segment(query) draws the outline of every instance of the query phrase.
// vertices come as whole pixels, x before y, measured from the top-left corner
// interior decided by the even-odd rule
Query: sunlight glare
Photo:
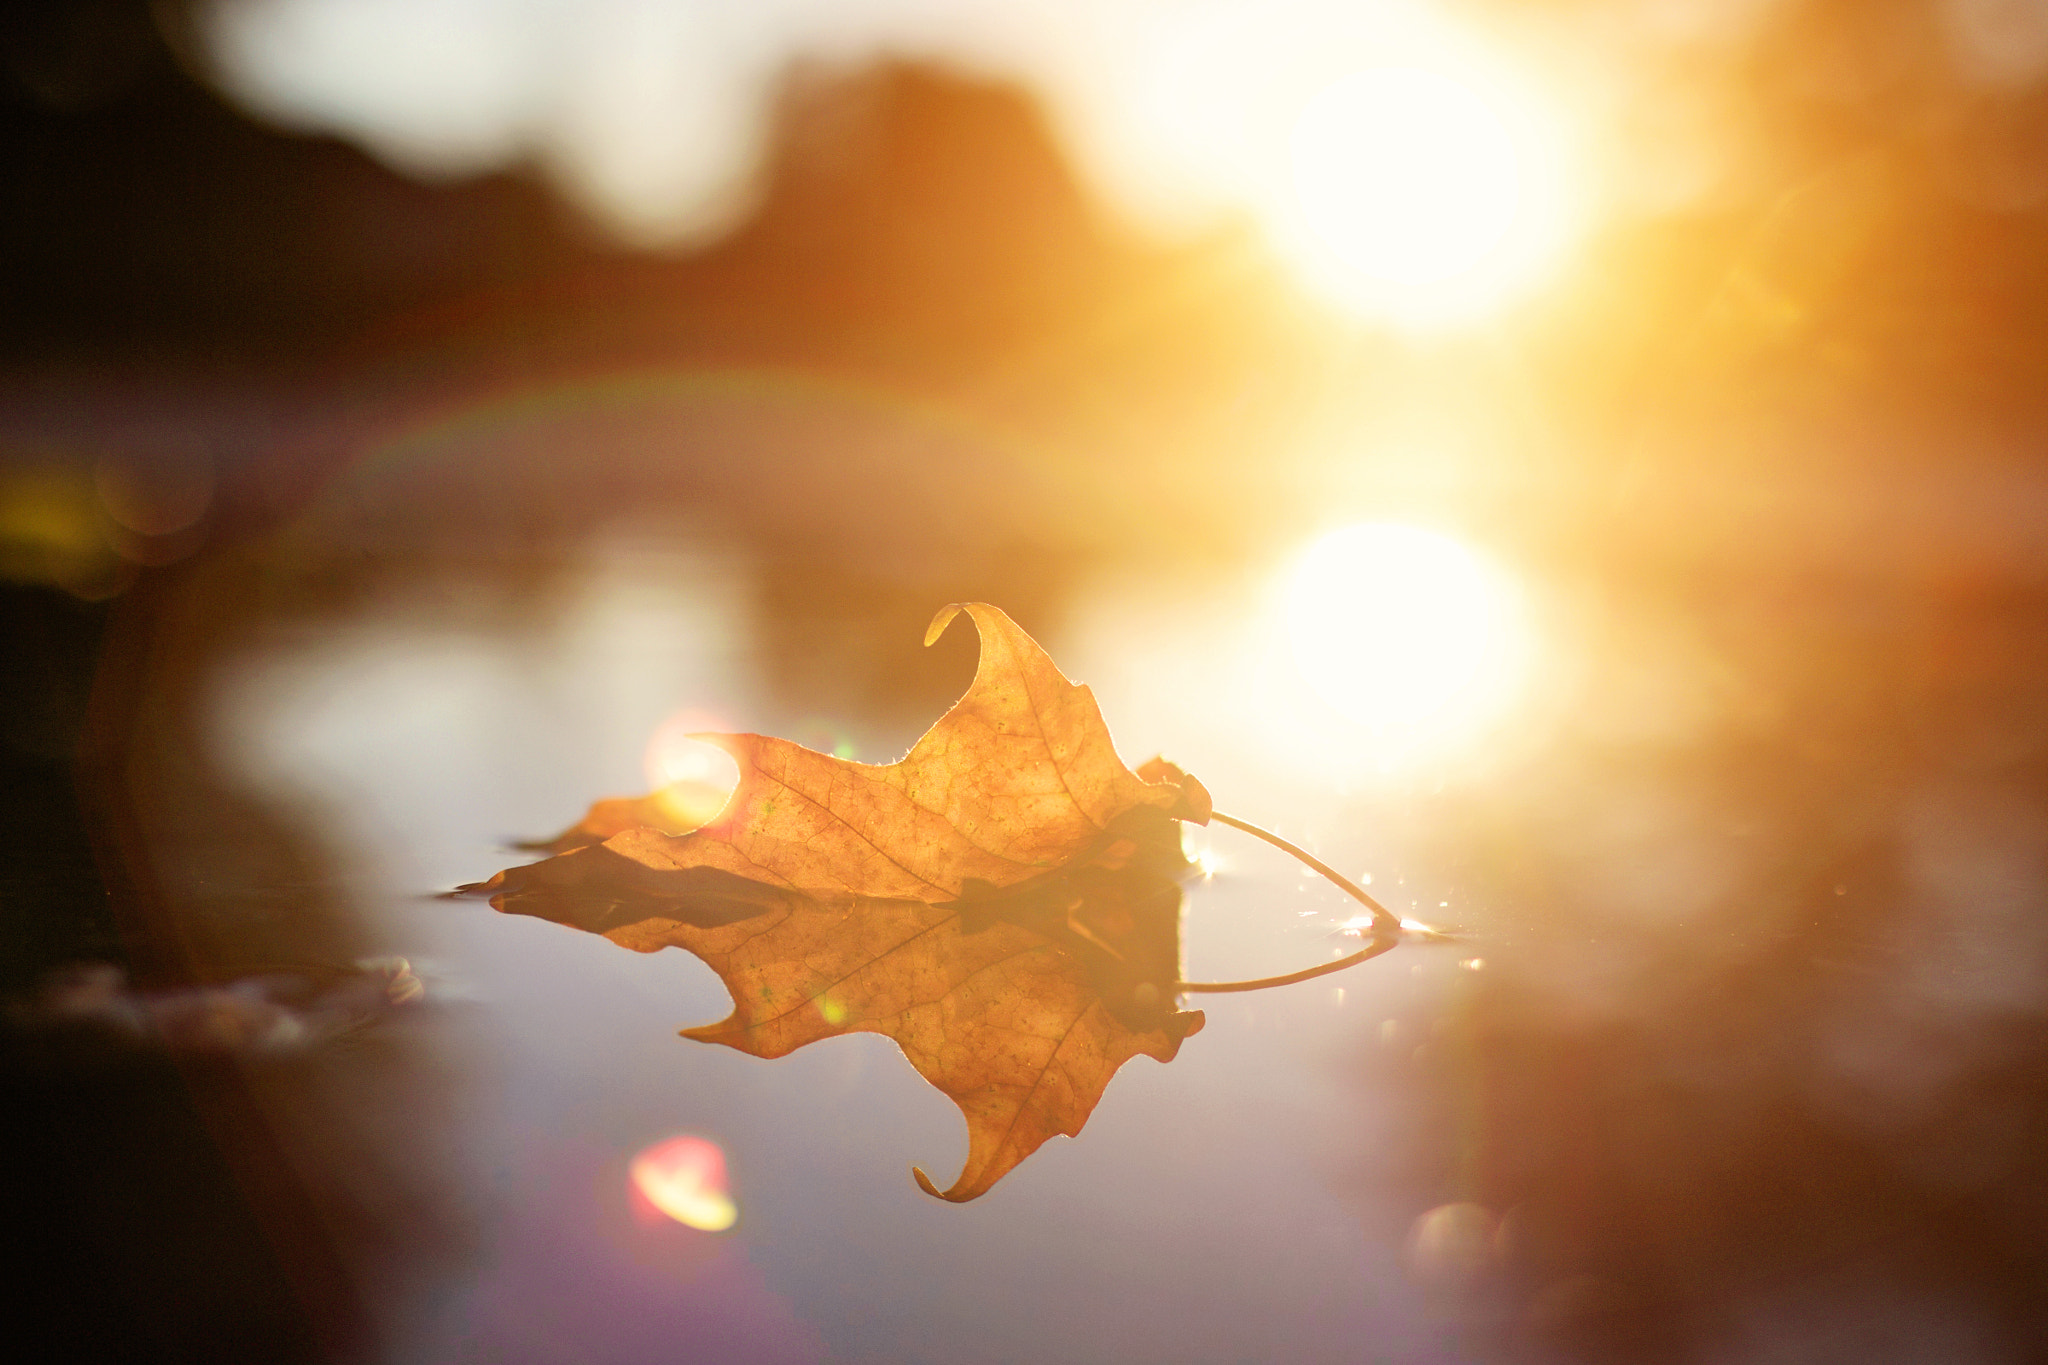
[[[1503,575],[1464,544],[1432,531],[1392,523],[1371,523],[1339,529],[1314,542],[1287,571],[1279,596],[1287,642],[1299,674],[1321,700],[1392,748],[1416,748],[1471,738],[1500,713],[1519,685],[1526,665],[1527,635],[1515,595]]]
[[[644,770],[649,790],[670,814],[676,831],[692,829],[714,818],[724,806],[740,780],[737,764],[729,754],[691,735],[725,730],[725,723],[705,712],[681,711],[665,720],[650,737],[644,757]]]
[[[1358,71],[1323,88],[1303,105],[1291,137],[1292,205],[1280,231],[1282,245],[1312,284],[1342,306],[1417,327],[1467,320],[1537,282],[1559,252],[1565,237],[1567,196],[1558,131],[1532,93],[1519,89],[1504,73],[1475,71],[1454,76],[1423,66],[1384,66]]]
[[[728,1191],[724,1153],[716,1143],[701,1137],[682,1135],[649,1146],[635,1156],[630,1167],[631,1184],[653,1207],[675,1221],[703,1231],[720,1232],[735,1225],[738,1210]]]

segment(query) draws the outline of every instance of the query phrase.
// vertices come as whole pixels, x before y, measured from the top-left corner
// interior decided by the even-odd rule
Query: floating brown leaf
[[[920,1186],[955,1202],[977,1197],[1054,1134],[1077,1135],[1116,1069],[1140,1052],[1166,1062],[1204,1017],[1177,1009],[1182,858],[1176,820],[1207,821],[1209,802],[1199,783],[1164,764],[1139,777],[1119,761],[1090,691],[1067,680],[1035,642],[995,607],[975,603],[943,609],[926,634],[930,645],[963,608],[981,632],[981,657],[971,688],[898,763],[866,766],[760,735],[701,736],[738,760],[740,783],[719,817],[683,836],[639,825],[533,865],[503,871],[482,887],[498,909],[551,918],[645,952],[680,945],[707,961],[733,994],[731,1017],[684,1033],[772,1059],[821,1038],[863,1030],[893,1037],[922,1076],[956,1101],[968,1121],[969,1151],[963,1172],[943,1194],[915,1167]],[[555,846],[594,838],[631,806],[599,807]]]
[[[713,819],[724,806],[729,793],[702,781],[682,780],[641,798],[607,798],[594,803],[578,823],[552,839],[518,844],[521,848],[560,853],[600,843],[615,835],[637,828],[650,828],[666,834],[684,834]]]

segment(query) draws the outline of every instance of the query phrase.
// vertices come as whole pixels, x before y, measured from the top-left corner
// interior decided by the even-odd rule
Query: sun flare
[[[1289,145],[1290,199],[1278,229],[1281,246],[1312,285],[1339,304],[1362,313],[1420,328],[1470,320],[1540,281],[1566,242],[1568,198],[1560,132],[1539,99],[1499,72],[1448,73],[1430,66],[1392,65],[1359,70],[1324,87],[1302,104]]]
[[[717,1144],[705,1138],[682,1135],[651,1145],[634,1156],[630,1169],[631,1186],[655,1209],[675,1221],[703,1231],[717,1232],[732,1228],[738,1217],[737,1207],[729,1193],[724,1154]]]
[[[1280,600],[1292,662],[1312,691],[1338,713],[1375,736],[1388,748],[1420,748],[1471,737],[1500,714],[1523,680],[1528,645],[1525,623],[1509,582],[1499,570],[1458,540],[1412,526],[1373,522],[1333,531],[1307,547],[1282,580]]]
[[[691,736],[699,733],[722,731],[729,728],[722,720],[705,712],[681,711],[667,718],[650,737],[643,760],[647,784],[653,798],[669,816],[665,827],[677,832],[694,828],[712,820],[725,805],[740,778],[737,765],[728,753]]]

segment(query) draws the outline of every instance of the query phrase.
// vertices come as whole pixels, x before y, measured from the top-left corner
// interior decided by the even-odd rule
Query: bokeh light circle
[[[677,1222],[703,1231],[718,1232],[731,1228],[737,1220],[737,1207],[729,1192],[724,1153],[716,1142],[692,1135],[679,1135],[645,1147],[632,1159],[629,1176],[633,1188],[657,1210]]]
[[[1291,658],[1308,687],[1342,717],[1384,738],[1415,746],[1471,736],[1497,715],[1519,687],[1526,669],[1529,635],[1517,595],[1503,571],[1463,543],[1434,531],[1393,523],[1366,523],[1331,532],[1307,547],[1286,571],[1281,588],[1281,609]]]

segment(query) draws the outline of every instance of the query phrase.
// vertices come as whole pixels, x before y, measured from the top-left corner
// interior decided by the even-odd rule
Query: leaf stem
[[[1375,935],[1398,935],[1402,928],[1401,920],[1358,885],[1292,842],[1251,823],[1221,812],[1212,812],[1212,819],[1253,835],[1286,852],[1313,869],[1372,911]]]
[[[1314,870],[1364,905],[1372,913],[1372,943],[1359,951],[1334,961],[1284,975],[1234,982],[1177,982],[1174,989],[1180,993],[1225,993],[1258,990],[1292,984],[1343,970],[1389,951],[1401,941],[1403,927],[1400,920],[1360,886],[1292,842],[1247,821],[1217,811],[1211,813],[1211,819],[1250,834],[1286,852]]]

